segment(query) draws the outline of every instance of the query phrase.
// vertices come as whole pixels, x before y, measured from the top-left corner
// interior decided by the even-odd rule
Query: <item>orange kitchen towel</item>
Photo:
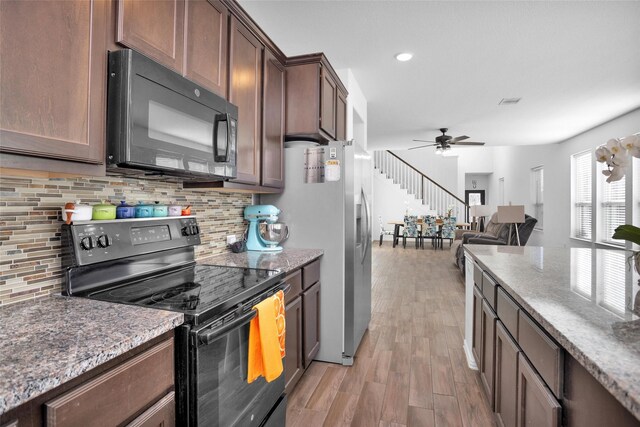
[[[283,370],[282,358],[285,354],[285,324],[284,295],[283,291],[279,291],[274,295],[264,300],[252,308],[258,312],[256,317],[250,321],[247,382],[251,383],[260,376],[264,376],[268,383],[279,377]]]

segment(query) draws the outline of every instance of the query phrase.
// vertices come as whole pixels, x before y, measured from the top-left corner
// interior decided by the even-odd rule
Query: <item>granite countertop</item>
[[[317,249],[293,249],[285,248],[282,252],[275,253],[250,251],[239,253],[227,253],[205,258],[198,261],[201,264],[217,265],[248,268],[281,269],[285,274],[297,269],[318,258],[323,255],[323,250]]]
[[[629,301],[625,301],[625,295],[613,292],[611,285],[620,283],[620,276],[628,275],[627,253],[619,250],[576,248],[516,247],[485,245],[465,245],[465,250],[506,289],[515,300],[570,354],[590,372],[614,397],[636,417],[640,419],[640,314],[628,308],[633,300],[638,297],[638,278],[636,272],[625,290]]]
[[[182,324],[184,314],[166,311],[57,295],[13,304],[0,309],[0,399],[0,415],[47,391],[51,390],[72,379]]]

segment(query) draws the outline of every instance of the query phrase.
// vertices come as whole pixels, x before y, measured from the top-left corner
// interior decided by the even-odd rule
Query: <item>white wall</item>
[[[524,204],[526,213],[533,214],[531,202],[531,169],[540,166],[544,166],[544,232],[534,231],[527,244],[532,245],[563,246],[586,246],[583,242],[570,238],[571,214],[571,155],[586,150],[594,152],[596,147],[605,143],[609,138],[625,136],[640,131],[640,108],[627,114],[560,143],[534,146],[470,147],[458,148],[458,157],[443,158],[427,151],[430,149],[395,152],[409,163],[433,178],[462,199],[464,199],[465,179],[466,174],[488,174],[488,198],[487,203],[495,209],[498,204],[498,180],[504,177],[504,186],[505,204]],[[635,182],[640,182],[636,175]]]
[[[464,200],[464,190],[461,197],[459,196],[458,189],[458,157],[445,157],[441,155],[436,155],[434,146],[417,150],[392,150],[398,156],[452,193]]]
[[[586,150],[594,152],[596,147],[605,143],[609,138],[625,136],[640,131],[640,109],[634,111],[560,143],[547,145],[518,147],[493,147],[494,172],[490,180],[490,205],[497,206],[498,178],[505,177],[505,203],[524,204],[527,214],[532,212],[530,188],[531,184],[531,169],[538,166],[544,166],[544,231],[540,233],[535,232],[529,244],[540,244],[548,246],[586,246],[583,242],[570,238],[571,216],[571,155]]]
[[[395,184],[378,171],[374,171],[373,176],[373,200],[375,201],[372,208],[373,216],[372,236],[374,240],[379,238],[380,227],[379,226],[379,217],[381,217],[383,226],[387,230],[393,231],[393,226],[388,224],[389,221],[402,221],[406,211],[407,213],[415,215],[423,215],[427,214],[426,207],[412,196],[408,194],[406,189],[400,189],[400,184]],[[391,235],[384,238],[391,241]]]

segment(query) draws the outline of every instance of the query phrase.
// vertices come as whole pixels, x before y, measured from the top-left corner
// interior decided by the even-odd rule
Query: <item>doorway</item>
[[[465,190],[465,202],[467,206],[481,205],[485,205],[485,190]],[[464,221],[469,222],[469,211],[467,207],[466,217]]]

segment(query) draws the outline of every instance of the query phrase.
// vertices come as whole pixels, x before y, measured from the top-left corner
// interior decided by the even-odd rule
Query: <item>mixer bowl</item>
[[[288,226],[283,223],[269,223],[263,222],[259,224],[259,234],[262,240],[269,245],[276,245],[280,243],[288,238],[289,234]]]

